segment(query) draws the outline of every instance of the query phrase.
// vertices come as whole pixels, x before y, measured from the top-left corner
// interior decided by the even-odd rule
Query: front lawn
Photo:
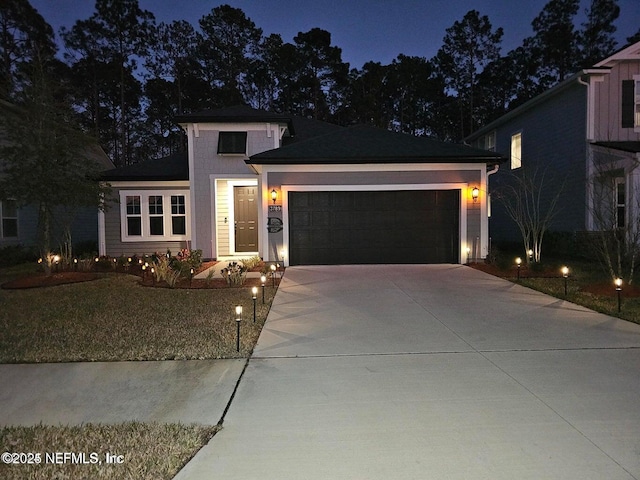
[[[265,305],[259,291],[256,310],[257,318],[253,323],[253,304],[250,287],[211,289],[175,289],[146,287],[139,285],[139,277],[119,274],[106,274],[103,278],[89,282],[51,287],[20,290],[0,290],[0,363],[190,359],[233,358],[250,356],[268,312],[275,290],[270,285],[265,288]],[[236,352],[236,336],[235,307],[238,303],[243,306],[240,353]],[[0,280],[7,280],[11,276],[6,273],[0,274]]]
[[[218,426],[208,426],[128,422],[116,425],[102,425],[90,424],[73,427],[50,426],[22,427],[5,427],[0,430],[0,453],[4,454],[0,466],[0,478],[7,480],[29,479],[33,480],[58,479],[84,479],[95,478],[119,480],[169,480],[211,439],[217,430]],[[7,453],[22,454],[22,457],[5,457]]]

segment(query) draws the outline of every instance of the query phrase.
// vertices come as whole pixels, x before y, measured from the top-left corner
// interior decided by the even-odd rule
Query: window
[[[172,235],[186,235],[186,214],[185,195],[171,195],[171,211]]]
[[[220,132],[219,136],[217,154],[245,154],[246,152],[247,132]]]
[[[516,169],[521,168],[522,164],[522,133],[518,133],[511,136],[511,169]]]
[[[126,196],[126,226],[127,236],[142,236],[142,226],[141,207],[140,196]]]
[[[626,200],[625,202],[626,194],[626,187],[624,179],[618,177],[615,181],[615,190],[614,190],[616,210],[616,228],[624,228],[626,224]]]
[[[149,196],[149,231],[150,235],[159,236],[164,235],[164,226],[163,207],[162,203],[163,197],[159,195]]]
[[[1,218],[0,233],[1,238],[18,238],[18,212],[17,203],[13,200],[6,200],[0,203],[0,214]]]
[[[154,191],[120,191],[121,207],[121,235],[122,241],[175,241],[188,239],[188,222],[187,213],[189,208],[188,195],[179,191]]]
[[[496,145],[496,132],[494,131],[485,136],[485,138],[484,149],[490,151],[495,151]]]

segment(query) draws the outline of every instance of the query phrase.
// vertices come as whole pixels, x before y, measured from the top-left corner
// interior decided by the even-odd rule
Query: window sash
[[[518,133],[511,136],[511,169],[516,169],[521,168],[522,164],[522,133]]]
[[[242,155],[246,153],[247,136],[247,132],[219,132],[217,152],[219,154],[232,154]]]
[[[188,214],[189,206],[188,196],[184,191],[166,190],[130,191],[120,190],[121,206],[121,241],[126,242],[143,241],[181,241],[188,240],[189,228]]]
[[[0,237],[5,238],[18,238],[18,213],[17,202],[14,200],[6,200],[0,203],[0,214],[1,218],[0,227]]]
[[[171,195],[171,213],[172,235],[186,235],[186,204],[184,195]]]

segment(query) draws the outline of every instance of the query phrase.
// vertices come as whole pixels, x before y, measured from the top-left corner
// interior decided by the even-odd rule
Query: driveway
[[[177,479],[492,479],[640,479],[640,326],[608,317],[462,266],[407,266],[288,267],[255,351],[225,419],[224,428],[178,475]]]

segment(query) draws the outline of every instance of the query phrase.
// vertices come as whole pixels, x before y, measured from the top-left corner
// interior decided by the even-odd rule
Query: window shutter
[[[621,107],[622,117],[622,128],[634,128],[634,80],[622,80],[622,103]]]

